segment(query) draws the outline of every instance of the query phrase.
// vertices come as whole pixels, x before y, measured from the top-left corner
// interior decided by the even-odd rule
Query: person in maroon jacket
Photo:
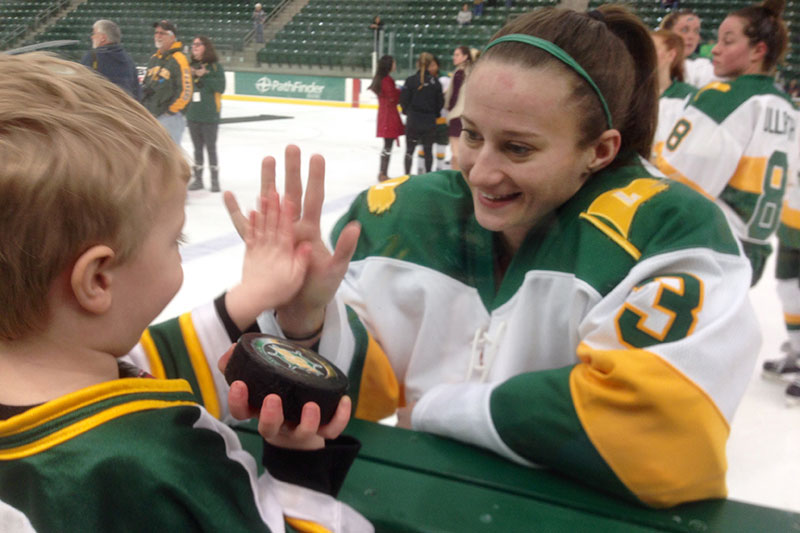
[[[377,137],[384,139],[384,146],[381,152],[380,165],[378,180],[383,181],[388,180],[387,172],[393,143],[398,142],[398,138],[404,134],[405,130],[397,108],[400,92],[397,88],[393,79],[390,74],[397,67],[394,58],[389,55],[383,55],[378,62],[375,75],[369,89],[376,93],[379,103],[378,108],[377,131]]]

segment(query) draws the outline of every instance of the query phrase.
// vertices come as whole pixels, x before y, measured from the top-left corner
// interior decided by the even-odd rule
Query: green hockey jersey
[[[593,176],[582,189],[547,220],[531,230],[497,286],[495,280],[497,236],[476,223],[471,194],[459,172],[447,171],[412,178],[402,177],[373,186],[358,197],[334,230],[334,240],[345,223],[355,219],[363,225],[357,250],[335,300],[328,307],[318,351],[349,372],[358,417],[376,420],[392,414],[398,406],[414,404],[412,427],[485,447],[522,464],[546,464],[588,483],[657,506],[725,495],[725,446],[731,420],[750,377],[761,340],[748,297],[750,268],[718,207],[681,184],[665,179],[637,159]],[[281,334],[272,312],[260,316],[261,330]]]

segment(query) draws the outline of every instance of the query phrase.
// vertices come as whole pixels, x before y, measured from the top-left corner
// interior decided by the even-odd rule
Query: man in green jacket
[[[148,63],[142,91],[142,103],[168,131],[172,139],[179,145],[185,128],[185,120],[183,113],[192,96],[193,88],[192,76],[188,60],[182,52],[182,43],[177,40],[177,27],[167,19],[154,23],[154,43],[157,50],[151,57]]]

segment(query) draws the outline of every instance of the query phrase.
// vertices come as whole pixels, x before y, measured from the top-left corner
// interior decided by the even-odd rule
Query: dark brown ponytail
[[[764,57],[762,66],[765,72],[771,72],[783,59],[788,47],[788,31],[785,23],[781,18],[785,8],[786,0],[765,0],[761,4],[743,8],[732,13],[729,15],[745,19],[746,23],[744,31],[749,40],[750,45],[753,46],[763,41],[767,48],[767,52]]]

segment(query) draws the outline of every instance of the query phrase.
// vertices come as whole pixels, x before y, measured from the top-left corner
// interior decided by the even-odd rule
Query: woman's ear
[[[619,131],[615,129],[610,129],[603,132],[593,145],[593,157],[588,165],[588,169],[590,173],[596,172],[609,165],[614,160],[618,153],[621,145],[621,135]]]
[[[751,47],[750,59],[751,63],[756,64],[763,64],[764,59],[768,51],[768,48],[765,42],[760,41]]]
[[[668,48],[667,53],[668,64],[672,65],[672,64],[675,59],[677,55],[678,51],[677,49],[669,49]]]
[[[96,314],[102,314],[110,308],[112,301],[112,269],[115,253],[111,248],[105,245],[94,245],[78,257],[71,271],[70,282],[72,291],[79,305],[88,312]]]

